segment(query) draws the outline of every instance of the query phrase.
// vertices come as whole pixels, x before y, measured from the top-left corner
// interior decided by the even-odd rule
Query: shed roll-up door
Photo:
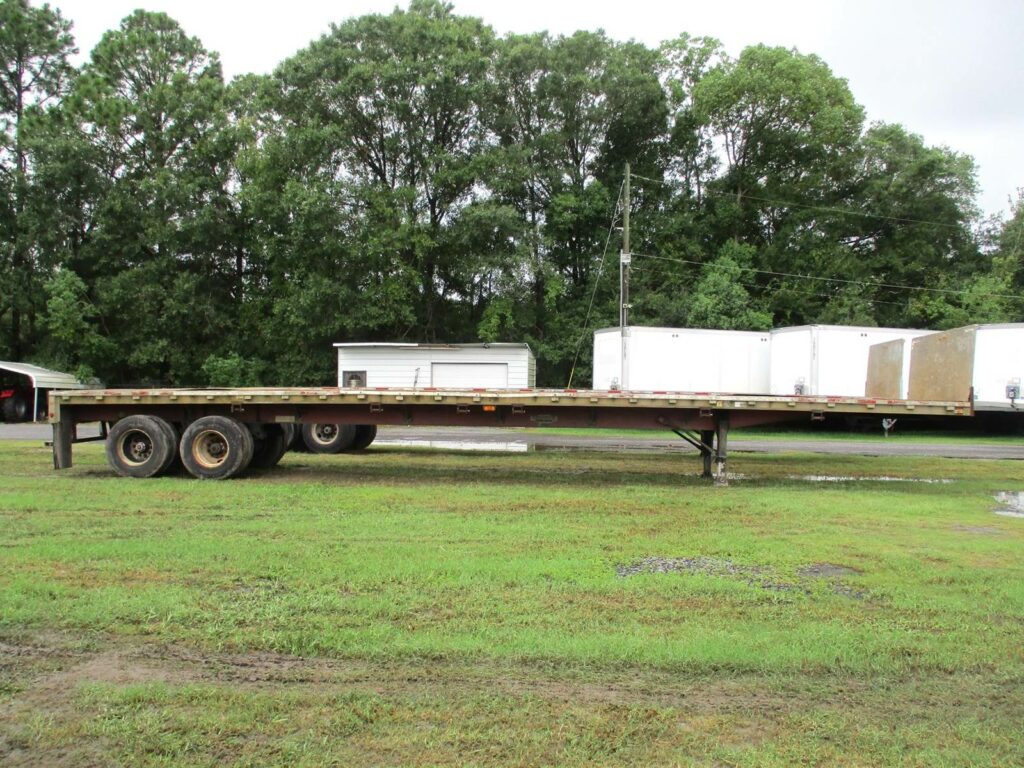
[[[508,365],[504,363],[436,363],[431,364],[431,386],[438,387],[504,388],[508,387]]]

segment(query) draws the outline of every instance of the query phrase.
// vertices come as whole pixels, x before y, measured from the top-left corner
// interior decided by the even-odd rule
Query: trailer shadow
[[[525,485],[547,487],[591,487],[646,486],[681,488],[710,488],[715,480],[702,476],[700,458],[696,451],[681,453],[631,451],[625,454],[581,451],[577,449],[509,454],[388,447],[350,455],[324,456],[290,453],[280,465],[272,470],[247,476],[271,482],[315,482],[329,484],[385,483],[391,485],[449,484],[455,489],[464,484],[487,485]],[[948,493],[955,481],[948,477],[923,477],[913,471],[914,461],[910,461],[910,472],[896,473],[890,464],[863,457],[826,457],[842,474],[820,474],[822,456],[795,453],[770,457],[759,453],[734,452],[732,460],[740,472],[728,472],[730,487],[801,488],[816,490],[825,487],[884,483],[896,489],[914,486],[914,493]]]
[[[356,453],[332,455],[288,453],[277,467],[267,470],[251,470],[229,483],[312,483],[343,486],[366,484],[397,486],[450,485],[455,492],[462,484],[576,488],[611,487],[711,488],[714,480],[701,476],[701,460],[696,451],[609,452],[572,450],[517,453],[462,451],[388,446],[375,447]],[[958,460],[924,457],[883,458],[832,454],[828,455],[791,452],[775,454],[735,451],[730,453],[729,488],[797,488],[826,494],[830,488],[885,485],[894,491],[941,495],[975,490],[957,487],[979,481],[992,485],[992,493],[1013,485],[1019,463],[984,460]],[[99,448],[82,448],[70,475],[78,479],[135,482],[117,477],[107,465]],[[182,472],[162,479],[145,481],[166,483],[199,482]]]

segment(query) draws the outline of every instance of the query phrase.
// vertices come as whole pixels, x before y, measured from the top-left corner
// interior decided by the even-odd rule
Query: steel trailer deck
[[[892,416],[940,417],[973,415],[971,401],[933,402],[821,396],[773,396],[718,393],[658,392],[551,389],[496,390],[490,389],[320,388],[158,389],[105,389],[50,392],[49,420],[53,427],[53,457],[56,470],[72,467],[72,445],[77,441],[77,424],[87,422],[113,423],[129,415],[150,414],[183,424],[208,415],[229,416],[244,423],[320,423],[439,426],[579,427],[670,430],[697,447],[704,460],[704,474],[725,478],[729,426],[751,426],[821,417],[831,413]]]

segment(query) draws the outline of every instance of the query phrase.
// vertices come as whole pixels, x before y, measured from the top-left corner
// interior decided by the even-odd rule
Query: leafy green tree
[[[1012,205],[1010,219],[1001,223],[995,236],[992,256],[996,290],[989,292],[1008,294],[1017,298],[1008,299],[1003,302],[1003,320],[1013,322],[1024,322],[1024,190],[1018,190],[1017,197]]]
[[[70,269],[59,269],[46,283],[46,313],[43,320],[46,333],[45,341],[38,350],[38,356],[56,369],[72,372],[83,382],[93,378],[97,374],[90,361],[105,359],[116,353],[116,349],[108,337],[99,330],[96,324],[97,312],[88,297],[88,288],[82,279]]]
[[[704,188],[714,177],[719,165],[719,157],[715,150],[713,129],[706,115],[696,112],[694,102],[694,93],[698,85],[708,74],[726,65],[727,59],[719,41],[713,38],[693,37],[684,33],[677,38],[663,44],[660,49],[660,76],[666,93],[670,115],[670,128],[665,147],[667,173],[679,183],[679,190],[686,199],[697,205],[702,204]]]
[[[83,233],[82,241],[66,251],[68,265],[86,282],[98,312],[97,325],[108,330],[117,349],[111,359],[93,361],[95,369],[108,381],[201,383],[202,362],[213,352],[232,347],[237,333],[238,266],[231,240],[230,168],[236,142],[228,121],[219,61],[166,14],[137,11],[101,39],[66,105],[63,120],[68,152],[88,145],[82,178],[66,178],[67,194],[79,203],[77,231]],[[49,159],[75,167],[75,159],[56,155]]]
[[[523,220],[514,241],[519,266],[486,311],[481,333],[500,325],[509,338],[527,338],[538,353],[546,384],[564,384],[593,295],[597,300],[597,318],[606,317],[611,296],[606,284],[595,294],[594,283],[602,272],[600,263],[626,160],[643,173],[660,176],[660,142],[665,130],[667,106],[657,75],[657,54],[634,44],[616,44],[600,33],[581,32],[553,39],[546,35],[510,36],[500,42],[495,70],[497,101],[489,120],[499,140],[497,168],[489,184],[501,200],[515,209]],[[638,194],[638,207],[648,202]]]
[[[748,265],[753,261],[754,249],[731,240],[720,249],[715,259],[702,267],[700,276],[694,288],[687,323],[689,327],[719,329],[764,330],[771,328],[771,314],[758,309],[747,288],[749,271]]]
[[[977,192],[973,160],[946,149],[927,147],[921,138],[896,125],[875,124],[865,134],[861,142],[863,158],[858,172],[853,178],[857,207],[850,212],[860,214],[849,221],[845,245],[856,258],[850,275],[877,283],[958,290],[968,275],[985,268],[971,226],[977,215],[973,202]],[[880,301],[875,315],[882,325],[949,324],[936,316],[936,295],[924,301],[920,291],[878,288],[872,291]]]
[[[38,263],[39,255],[30,235],[39,223],[30,221],[28,200],[33,182],[33,166],[29,146],[29,129],[33,116],[57,102],[66,91],[73,72],[67,58],[75,51],[69,22],[47,4],[35,8],[26,0],[0,0],[0,194],[2,242],[0,246],[0,339],[6,338],[8,353],[13,360],[21,359],[35,344],[35,319],[40,310],[46,269]]]
[[[491,97],[490,63],[494,44],[492,31],[477,19],[454,16],[451,6],[430,0],[412,0],[408,10],[360,17],[331,28],[331,32],[284,63],[275,74],[280,90],[276,108],[288,123],[285,142],[315,142],[321,154],[306,165],[328,189],[335,179],[345,178],[345,200],[361,213],[349,240],[360,270],[370,270],[369,291],[380,276],[381,298],[391,299],[382,283],[401,288],[400,301],[411,301],[416,315],[400,335],[429,340],[446,336],[456,330],[445,321],[458,311],[459,300],[472,290],[465,277],[476,252],[459,249],[457,221],[476,200],[490,140],[479,119],[480,109]],[[334,220],[347,218],[340,210]],[[355,298],[349,308],[359,311]],[[391,332],[399,322],[388,322]]]
[[[852,168],[864,112],[855,102],[845,81],[834,76],[826,64],[816,56],[760,45],[746,48],[735,62],[727,61],[712,69],[693,88],[693,111],[698,122],[708,125],[723,148],[724,176],[716,188],[722,222],[746,242],[771,244],[785,223],[794,216],[793,206],[834,204]]]

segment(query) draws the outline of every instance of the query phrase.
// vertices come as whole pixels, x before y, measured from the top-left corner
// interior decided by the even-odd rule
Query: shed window
[[[367,375],[366,370],[362,371],[344,371],[342,379],[344,387],[361,388],[366,387]]]

